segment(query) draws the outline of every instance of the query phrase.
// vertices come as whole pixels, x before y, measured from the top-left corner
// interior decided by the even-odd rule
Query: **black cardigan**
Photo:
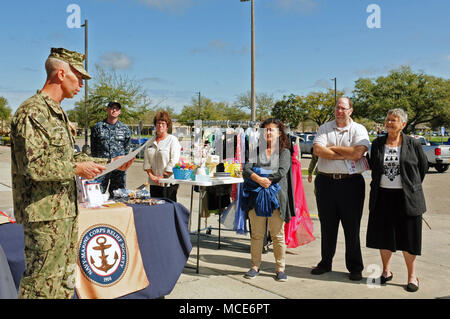
[[[422,182],[428,169],[428,161],[420,143],[415,139],[402,133],[402,141],[400,155],[400,173],[402,182],[405,207],[407,215],[412,216],[419,216],[426,212],[426,206],[425,199],[422,187]],[[383,167],[385,147],[387,135],[374,139],[371,148],[370,157],[369,161],[372,172],[372,176],[369,205],[369,210],[374,211],[378,197],[378,193]]]
[[[279,166],[277,170],[268,177],[273,183],[279,183],[281,188],[277,195],[280,206],[279,210],[282,221],[283,220],[287,223],[290,221],[291,217],[295,216],[295,199],[293,191],[293,180],[291,164],[292,159],[290,150],[285,148],[280,150],[279,159]],[[246,161],[243,171],[243,179],[250,179],[250,176],[253,174],[252,167],[255,166],[267,168],[270,167],[270,162],[266,163],[262,163],[258,150],[257,164]]]

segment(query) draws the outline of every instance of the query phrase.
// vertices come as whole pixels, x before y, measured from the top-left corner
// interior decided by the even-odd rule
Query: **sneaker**
[[[287,276],[285,272],[277,272],[276,275],[276,280],[279,281],[283,282],[287,281]]]
[[[258,268],[258,271],[257,271],[252,268],[243,276],[248,279],[253,279],[257,276],[258,276],[260,272]]]

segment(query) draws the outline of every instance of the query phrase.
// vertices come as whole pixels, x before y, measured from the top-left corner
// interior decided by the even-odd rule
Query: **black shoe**
[[[385,282],[391,281],[393,278],[393,274],[391,271],[391,275],[387,277],[382,276],[384,275],[380,276],[380,284],[383,285],[387,283]]]
[[[350,280],[354,281],[358,281],[362,280],[362,273],[360,272],[350,272],[349,277]]]
[[[321,275],[327,272],[330,272],[331,270],[331,268],[325,268],[321,266],[317,266],[311,270],[311,274],[316,275]]]
[[[415,292],[419,290],[419,280],[417,277],[417,285],[413,283],[408,283],[406,289],[409,292]]]

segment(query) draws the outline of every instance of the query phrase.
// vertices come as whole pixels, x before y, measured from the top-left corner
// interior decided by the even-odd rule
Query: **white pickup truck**
[[[428,160],[429,167],[434,167],[439,173],[443,173],[449,168],[450,162],[450,145],[431,143],[424,137],[415,135],[413,137],[420,140],[421,143]]]

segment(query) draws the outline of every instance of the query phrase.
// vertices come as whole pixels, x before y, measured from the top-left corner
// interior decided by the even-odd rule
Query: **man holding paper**
[[[362,280],[363,263],[361,253],[359,233],[365,194],[365,183],[361,174],[366,168],[364,155],[370,144],[369,136],[365,127],[353,121],[350,117],[353,111],[351,99],[347,98],[339,98],[335,107],[335,120],[323,124],[319,129],[313,145],[315,155],[319,156],[317,176],[315,180],[316,199],[321,227],[321,262],[310,272],[314,275],[320,275],[332,270],[332,260],[335,254],[339,225],[341,221],[344,230],[346,247],[345,258],[350,280]]]
[[[23,224],[25,248],[24,252],[26,268],[21,280],[19,291],[19,298],[72,298],[73,294],[77,254],[78,212],[76,175],[90,180],[105,170],[106,159],[93,158],[74,151],[75,141],[71,131],[69,120],[61,105],[63,99],[72,98],[83,88],[83,80],[91,78],[83,66],[84,55],[61,48],[52,48],[45,64],[47,78],[43,88],[24,102],[16,111],[11,123],[11,165],[14,212],[17,223]],[[131,161],[118,168],[125,170],[131,165]]]

